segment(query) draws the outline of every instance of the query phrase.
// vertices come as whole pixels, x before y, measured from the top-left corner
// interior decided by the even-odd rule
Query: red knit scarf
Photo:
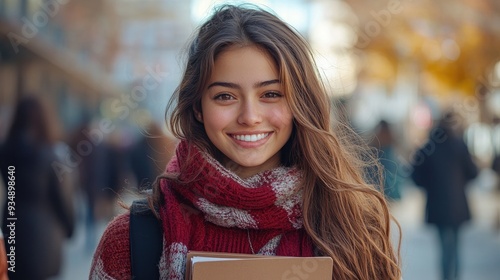
[[[179,183],[164,179],[159,182],[164,196],[165,206],[160,209],[164,233],[164,254],[160,263],[161,279],[183,279],[187,250],[223,251],[237,253],[256,253],[268,255],[313,256],[312,244],[302,228],[302,192],[300,188],[301,173],[295,168],[280,167],[260,173],[246,179],[242,179],[224,167],[214,158],[184,141],[178,145],[176,154],[167,167],[167,173],[179,174]],[[252,245],[251,235],[256,243]]]

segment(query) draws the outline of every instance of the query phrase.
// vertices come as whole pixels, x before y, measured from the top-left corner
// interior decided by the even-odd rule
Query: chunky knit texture
[[[302,193],[300,186],[301,173],[294,168],[281,167],[260,173],[244,180],[225,168],[217,160],[182,141],[177,148],[176,156],[172,159],[167,168],[167,172],[179,174],[179,180],[175,182],[165,179],[159,182],[166,204],[160,210],[164,233],[163,252],[159,265],[161,279],[184,279],[185,263],[188,250],[291,256],[313,256],[312,243],[302,227],[302,213],[301,209]],[[128,213],[117,218],[108,226],[95,253],[91,271],[91,279],[126,279],[130,277],[130,268],[128,230]]]
[[[93,258],[89,279],[131,279],[130,258],[129,233],[129,214],[127,213],[119,216],[112,220],[104,232]]]

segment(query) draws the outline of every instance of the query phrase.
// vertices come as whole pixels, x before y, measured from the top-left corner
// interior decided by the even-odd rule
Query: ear
[[[195,118],[201,123],[203,123],[203,116],[201,112],[196,108],[195,107],[193,111],[194,111]]]

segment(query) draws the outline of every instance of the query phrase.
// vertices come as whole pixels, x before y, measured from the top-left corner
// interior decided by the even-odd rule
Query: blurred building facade
[[[178,50],[191,30],[189,18],[189,5],[181,5],[176,1],[166,1],[159,5],[157,1],[142,2],[134,1],[62,1],[1,0],[0,5],[0,74],[2,112],[9,110],[19,97],[28,94],[34,94],[42,96],[54,104],[67,131],[84,119],[97,115],[115,120],[121,111],[111,107],[114,101],[116,108],[127,106],[132,110],[148,106],[145,101],[154,104],[148,96],[155,92],[167,91],[166,87],[170,82],[167,68],[178,68],[171,50]],[[134,121],[130,117],[137,117],[130,113],[116,121],[125,123]],[[4,124],[1,131],[3,136],[6,128]],[[10,117],[7,111],[4,117]],[[146,79],[146,74],[152,77]]]

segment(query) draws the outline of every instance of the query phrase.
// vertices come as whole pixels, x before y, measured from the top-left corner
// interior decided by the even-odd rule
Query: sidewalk
[[[469,193],[469,199],[473,217],[473,221],[463,228],[461,239],[461,253],[462,257],[461,264],[462,268],[461,275],[461,280],[500,280],[500,232],[495,230],[494,219],[495,211],[500,211],[500,204],[497,197],[493,196],[491,192],[474,186]],[[406,187],[404,199],[391,210],[401,224],[403,232],[403,238],[401,251],[403,266],[403,279],[408,280],[439,280],[439,253],[437,245],[437,234],[434,228],[424,223],[424,211],[425,197],[422,191],[414,187]]]
[[[87,245],[85,224],[83,223],[83,219],[79,219],[75,229],[74,236],[69,240],[68,240],[64,249],[64,257],[62,270],[59,276],[48,279],[51,280],[88,280],[90,268],[94,251],[108,223],[107,221],[102,221],[96,224],[96,238],[94,246],[89,246]]]

